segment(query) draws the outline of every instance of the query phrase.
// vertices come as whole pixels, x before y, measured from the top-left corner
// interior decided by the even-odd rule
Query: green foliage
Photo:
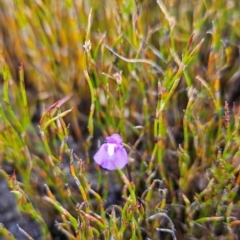
[[[144,234],[150,239],[158,239],[161,233],[167,239],[185,239],[189,237],[215,239],[219,235],[231,240],[239,220],[234,213],[239,207],[239,143],[239,106],[225,103],[223,99],[231,99],[234,87],[239,85],[239,50],[236,44],[239,40],[238,0],[232,1],[129,1],[125,0],[87,1],[18,1],[0,1],[1,56],[0,147],[0,165],[7,178],[5,163],[12,165],[12,171],[8,179],[9,187],[17,200],[19,211],[28,214],[40,224],[44,239],[51,239],[48,227],[49,217],[45,212],[56,213],[53,217],[57,218],[56,227],[70,239],[143,239]],[[129,172],[122,171],[106,172],[92,162],[92,149],[97,150],[96,144],[101,134],[105,137],[114,133],[121,134],[129,155]],[[119,203],[107,206],[107,199],[112,185],[120,186],[122,196]],[[11,239],[15,238],[1,225],[0,234]],[[44,189],[44,197],[39,191],[39,187]],[[39,117],[35,122],[36,113]]]

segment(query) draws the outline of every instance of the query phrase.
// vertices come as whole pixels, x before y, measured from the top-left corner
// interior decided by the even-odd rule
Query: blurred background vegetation
[[[4,177],[10,176],[9,186],[22,201],[18,205],[20,211],[26,213],[39,222],[45,239],[92,239],[114,237],[120,239],[123,230],[125,239],[143,238],[158,239],[221,239],[236,239],[234,234],[239,235],[239,142],[239,110],[240,77],[239,72],[240,4],[239,0],[204,0],[198,1],[176,0],[167,1],[143,0],[90,0],[36,1],[20,0],[14,1],[0,0],[1,97],[0,144],[0,163]],[[126,206],[128,193],[116,171],[107,173],[93,164],[92,157],[105,137],[116,132],[120,133],[128,150],[130,161],[129,165],[138,200],[144,208],[143,219],[125,231],[117,217],[117,227],[109,220],[114,218],[110,205]],[[91,210],[82,206],[86,214],[100,214],[104,226],[92,224],[92,234],[82,224],[88,217],[76,209],[76,203],[88,202]],[[170,228],[165,213],[173,220],[176,231],[162,231]],[[73,215],[68,225],[69,215],[62,213],[64,208]],[[87,194],[78,185],[74,171]],[[116,230],[107,233],[108,223]],[[62,210],[53,204],[57,201],[62,205]],[[76,227],[79,218],[81,227]],[[80,229],[86,231],[80,236]],[[135,233],[134,226],[138,228]]]

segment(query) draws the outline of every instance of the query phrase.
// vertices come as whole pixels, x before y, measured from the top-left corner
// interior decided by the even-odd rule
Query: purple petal
[[[104,161],[101,166],[103,168],[109,170],[116,170],[117,169],[115,165],[114,166],[114,161],[113,157],[110,157]]]
[[[115,143],[119,145],[123,144],[122,143],[122,139],[120,135],[118,134],[112,134],[111,136],[107,137],[106,138],[107,142],[110,143]]]
[[[117,168],[121,169],[125,167],[128,163],[128,156],[126,151],[123,147],[119,147],[115,149],[114,160],[114,162],[117,167]]]
[[[107,148],[108,150],[108,147],[106,143],[102,145],[94,156],[95,157],[93,157],[96,163],[101,166],[105,160],[107,155],[108,155]]]
[[[128,162],[128,158],[126,150],[121,146],[116,146],[114,150],[114,153],[111,157],[108,153],[108,144],[106,143],[104,144],[103,144],[93,158],[94,158],[95,162],[103,168],[109,170],[116,170],[117,168],[122,169]]]

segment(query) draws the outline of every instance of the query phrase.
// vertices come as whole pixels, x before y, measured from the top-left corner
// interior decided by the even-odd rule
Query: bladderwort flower
[[[122,143],[122,139],[120,135],[118,134],[114,134],[106,138],[107,142],[102,145],[94,156],[93,159],[94,157],[95,162],[103,168],[109,170],[123,169],[128,163],[128,156],[126,151],[123,147]]]

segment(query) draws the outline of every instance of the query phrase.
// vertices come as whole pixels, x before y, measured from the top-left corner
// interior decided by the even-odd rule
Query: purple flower
[[[93,158],[94,158],[95,162],[103,168],[109,170],[123,169],[125,166],[128,162],[128,156],[126,151],[123,147],[122,143],[122,139],[119,134],[114,134],[106,138],[107,142],[103,144]]]

